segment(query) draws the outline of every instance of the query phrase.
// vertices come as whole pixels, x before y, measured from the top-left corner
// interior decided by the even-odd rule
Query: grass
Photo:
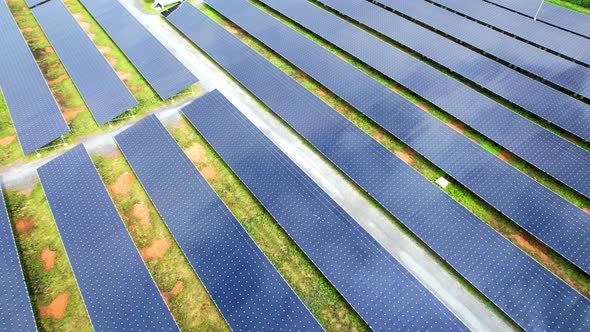
[[[75,144],[77,138],[110,129],[109,123],[99,127],[96,123],[74,84],[30,11],[23,0],[8,0],[8,4],[56,100],[70,127],[71,131],[62,138],[71,145]],[[124,118],[132,114],[140,116],[150,110],[172,103],[172,98],[163,102],[146,81],[93,18],[77,0],[65,0],[64,2],[70,11],[92,37],[95,44],[118,73],[139,103],[139,104],[119,117]],[[37,158],[34,154],[27,156],[23,156],[17,141],[13,141],[0,151],[0,166],[6,166],[18,160],[28,162]],[[12,123],[4,102],[0,102],[0,123]],[[173,100],[177,101],[195,93],[194,85],[181,93]],[[2,126],[0,133],[0,140],[15,135],[13,131]],[[41,151],[44,156],[61,148],[57,147]],[[111,124],[115,126],[121,125],[124,121],[114,120]]]
[[[410,155],[412,160],[409,164],[429,180],[433,181],[446,174],[434,165],[371,121],[365,116],[336,96],[239,28],[204,4],[200,9],[290,76],[296,80],[306,88],[335,109],[394,153],[404,153]],[[550,270],[585,295],[590,296],[590,277],[536,239],[457,182],[451,179],[451,184],[444,190],[454,199],[506,237]],[[444,121],[452,123],[456,120],[439,110],[400,86],[376,74],[358,61],[309,33],[285,19],[281,17],[282,21],[319,43],[345,60],[362,69],[370,75],[408,99],[426,109],[432,114]],[[554,190],[580,207],[590,207],[590,201],[557,182],[514,156],[509,156],[508,160],[516,167]],[[497,154],[503,150],[492,142],[487,141],[482,135],[466,130],[465,135],[474,139],[491,153]]]
[[[588,15],[590,15],[590,0],[547,0],[548,2],[579,12]]]
[[[32,192],[24,192],[13,190],[7,190],[5,196],[25,277],[28,287],[33,308],[40,331],[92,331],[91,325],[75,280],[47,202],[40,184],[36,184]],[[50,317],[42,318],[39,310],[40,306],[47,306],[59,295],[69,291],[69,301],[62,319],[54,319]],[[40,257],[42,250],[46,247],[56,252],[53,270],[46,271]],[[32,229],[17,231],[17,223],[21,228],[28,223],[32,225]]]

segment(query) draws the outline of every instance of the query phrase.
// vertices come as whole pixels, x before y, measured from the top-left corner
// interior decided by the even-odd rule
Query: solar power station
[[[537,20],[579,35],[590,39],[590,22],[586,15],[546,2],[541,4],[535,0],[484,0],[486,1]]]
[[[183,113],[262,204],[371,328],[378,330],[390,330],[395,327],[408,329],[465,330],[461,322],[455,317],[384,249],[319,187],[233,106],[217,93],[201,103],[191,104],[183,109]],[[181,9],[197,10],[189,5],[181,5]],[[169,18],[173,20],[182,19],[174,13]]]
[[[162,99],[169,99],[198,81],[196,78],[136,19],[132,16],[118,0],[81,0],[81,2],[90,13],[138,70]]]
[[[558,53],[562,55],[580,62],[586,65],[590,65],[590,40],[586,38],[573,34],[569,34],[554,27],[539,22],[533,21],[518,14],[510,12],[484,1],[444,0],[428,0],[434,3],[471,18],[477,21],[503,31],[508,34],[520,38],[538,46]]]
[[[322,0],[323,4],[363,24],[430,59],[533,114],[585,140],[590,142],[590,108],[587,104],[474,51],[417,24],[363,0]],[[322,36],[392,79],[402,83],[409,82],[407,87],[444,109],[451,109],[451,101],[456,102],[464,108],[473,108],[475,104],[480,112],[487,110],[494,113],[502,125],[511,125],[529,134],[520,136],[519,143],[527,137],[547,136],[543,129],[485,97],[475,90],[469,88],[451,79],[444,74],[424,64],[405,53],[361,30],[345,24],[347,32],[360,31],[356,34],[367,36],[368,42],[353,43],[353,38],[335,38],[335,34],[310,20],[306,27],[314,31],[322,32]],[[504,146],[517,143],[505,134],[494,136],[487,126],[478,125],[464,114],[458,113],[457,117],[493,140]],[[426,95],[433,87],[415,83],[423,80],[442,85],[448,90],[453,88],[452,98],[443,99],[430,92],[430,96]],[[293,17],[301,17],[300,10],[286,10],[292,1],[263,1],[272,7]],[[410,76],[404,74],[410,70],[407,66],[421,68]],[[374,47],[367,50],[362,46],[370,43]],[[298,9],[306,6],[299,1],[299,6],[292,5]],[[369,54],[362,53],[358,50],[366,50]],[[540,163],[527,159],[532,163],[537,165]]]
[[[0,4],[0,53],[0,92],[3,96],[8,107],[23,153],[27,155],[67,133],[69,129],[53,96],[45,81],[43,76],[6,3],[3,0]]]
[[[176,324],[137,250],[84,146],[79,145],[37,169],[50,207],[94,329],[98,331],[179,331]]]
[[[374,0],[376,2],[437,30],[455,39],[501,60],[507,64],[515,66],[566,89],[590,99],[590,69],[580,64],[575,63],[552,53],[548,52],[498,31],[488,28],[469,19],[423,1]]]
[[[207,0],[208,4],[289,61],[366,115],[445,171],[499,210],[584,270],[590,272],[590,216],[575,206],[517,170],[506,164],[432,116],[342,60],[332,53],[243,0],[235,0],[230,3],[222,0]],[[368,53],[373,44],[362,44],[365,38],[338,27],[347,23],[309,3],[302,1],[306,6],[298,7],[291,4],[289,14],[300,13],[299,17],[308,17],[305,22],[297,21],[304,26],[314,22],[324,25],[323,31],[313,30],[320,36],[327,30],[338,36],[352,37]],[[578,154],[567,159],[578,165],[571,169],[586,172],[587,176],[574,179],[590,190],[590,158],[590,154],[555,136],[556,139],[578,150]],[[531,144],[531,153],[544,154],[539,148],[543,144]],[[496,119],[499,115],[491,113],[486,117],[489,121]],[[498,131],[506,135],[506,126],[498,126]],[[514,128],[514,139],[523,133]],[[565,171],[569,170],[565,166],[555,168]],[[446,98],[446,93],[439,93],[440,98]],[[548,151],[564,151],[556,147]],[[550,156],[545,155],[546,160],[555,161]],[[494,127],[492,123],[484,127]],[[284,3],[290,0],[279,0]]]
[[[233,331],[322,331],[321,327],[301,301],[294,293],[216,194],[156,117],[152,115],[116,136],[117,143],[189,261]],[[187,106],[191,109],[205,107],[218,111],[213,99],[216,95],[212,93]]]
[[[533,260],[488,226],[476,218],[404,163],[293,80],[195,8],[188,4],[183,4],[167,15],[167,19],[224,69],[257,97],[386,208],[438,254],[516,322],[527,330],[563,327],[581,331],[588,325],[590,302]],[[195,121],[204,121],[214,116],[201,115]],[[260,178],[268,177],[267,173],[260,171]],[[226,128],[222,132],[226,134],[234,131]],[[208,139],[211,143],[223,157],[223,153]],[[197,129],[207,137],[198,125]],[[436,205],[437,209],[427,208]]]
[[[80,26],[61,0],[51,0],[38,5],[31,10],[37,21],[47,37],[92,114],[99,125],[104,124],[126,111],[137,105],[138,103],[105,58]]]
[[[36,326],[24,279],[10,222],[8,217],[1,186],[0,187],[0,289],[0,331],[36,331]],[[0,5],[1,8],[4,3],[3,1]]]

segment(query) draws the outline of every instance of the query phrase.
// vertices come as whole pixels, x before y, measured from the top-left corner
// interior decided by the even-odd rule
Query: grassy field
[[[28,8],[23,0],[8,0],[7,2],[50,88],[71,130],[64,138],[67,143],[74,144],[77,138],[109,129],[109,123],[99,127],[96,123],[62,64]],[[162,101],[125,56],[80,3],[76,0],[64,0],[65,4],[132,93],[140,104],[120,116],[123,119],[132,114],[139,115],[172,102],[172,100]],[[23,156],[14,132],[14,127],[10,126],[3,126],[0,130],[0,166],[8,165],[18,160],[25,162],[36,159],[35,154]],[[10,116],[6,109],[6,104],[0,100],[0,124],[11,124]],[[176,97],[175,101],[197,93],[195,86],[184,91]],[[41,151],[43,156],[61,148],[61,146]],[[116,126],[124,122],[115,120],[111,124]]]
[[[502,234],[569,284],[584,294],[590,297],[590,277],[549,248],[541,243],[517,225],[455,181],[451,179],[441,170],[397,139],[385,131],[362,114],[276,54],[206,5],[200,8],[207,14],[251,47],[354,123],[430,180],[435,181],[439,176],[444,176],[452,182],[445,190],[450,196]],[[514,166],[548,187],[580,207],[590,208],[590,201],[559,183],[513,155],[505,153],[503,149],[476,132],[466,127],[453,118],[394,82],[388,80],[338,49],[281,17],[281,20],[367,73],[395,91],[450,125],[460,128],[464,135],[472,139],[492,153],[499,154]],[[265,10],[269,10],[255,3]]]
[[[547,0],[548,2],[568,8],[585,14],[590,15],[590,0]]]

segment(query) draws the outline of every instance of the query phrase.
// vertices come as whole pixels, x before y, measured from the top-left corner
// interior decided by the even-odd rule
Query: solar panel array
[[[401,17],[386,11],[364,0],[321,0],[322,3],[360,22],[432,60],[440,64],[530,112],[590,142],[590,106],[580,101],[482,55]],[[453,81],[444,74],[432,69],[424,69],[405,79],[412,81],[422,80],[443,85],[442,89],[434,86],[426,91],[445,89],[456,91],[452,99],[440,97],[440,94],[425,97],[431,100],[445,102],[445,105],[439,104],[440,108],[474,108],[476,104],[479,114],[482,109],[497,113],[498,120],[504,119],[503,125],[512,124],[529,137],[542,138],[546,141],[556,142],[550,133],[545,133],[543,128],[538,127],[475,91]],[[407,54],[398,50],[377,38],[370,37],[365,43],[371,43],[374,47],[364,52],[361,43],[350,43],[350,39],[338,38],[340,47],[393,79],[400,79],[396,72],[406,72],[406,62],[417,62]],[[465,119],[465,115],[458,114],[463,116],[462,121],[469,121],[470,125],[502,145],[517,150],[522,145],[522,140],[517,141],[505,135],[489,134],[492,130],[486,125],[479,125],[471,119]],[[289,2],[270,1],[265,1],[275,7],[287,6]],[[427,65],[415,65],[421,68]],[[468,111],[469,115],[476,113]],[[349,30],[356,30],[350,26]],[[539,163],[531,161],[534,165]],[[380,56],[375,55],[382,52]]]
[[[197,82],[196,78],[138,21],[132,16],[118,0],[80,0],[85,7],[138,70],[162,99],[170,98]]]
[[[0,185],[0,289],[0,331],[36,331],[36,326],[22,270],[17,251],[11,226],[2,194],[2,189]]]
[[[479,50],[544,79],[577,94],[590,98],[590,69],[553,54],[544,51],[536,47],[479,24],[473,21],[423,1],[374,0],[400,13],[408,16],[445,34],[461,41]]]
[[[443,6],[479,21],[518,37],[588,65],[590,64],[590,40],[574,34],[568,33],[556,28],[543,23],[534,21],[520,15],[495,6],[484,1],[444,0],[428,0]]]
[[[25,0],[25,1],[29,8],[32,8],[48,0]]]
[[[42,166],[37,170],[50,207],[94,329],[98,331],[178,331],[176,324],[164,301],[141,258],[100,177],[83,145],[80,145]]]
[[[316,184],[218,92],[206,100],[184,107],[183,113],[282,227],[326,277],[368,324],[374,330],[404,329],[409,330],[464,330],[464,326],[398,262],[390,255]]]
[[[189,4],[183,4],[167,16],[168,20],[229,73],[374,198],[479,290],[519,324],[528,330],[559,329],[584,330],[590,326],[590,302],[529,257],[491,228],[482,222],[357,127],[347,120],[254,51],[241,42]],[[259,178],[264,179],[268,174],[260,172]],[[222,133],[232,133],[229,129],[223,127]],[[211,120],[205,116],[195,120]],[[248,158],[249,154],[242,154],[242,158]]]
[[[261,331],[265,330],[282,331],[322,331],[321,327],[238,222],[158,120],[153,114],[115,137],[116,141],[176,240],[233,331]],[[188,107],[210,107],[216,110],[216,105],[209,103],[211,94],[198,100]]]
[[[24,154],[26,155],[34,151],[67,133],[69,129],[26,42],[23,38],[17,25],[6,3],[3,0],[0,4],[0,53],[0,89],[6,102]]]
[[[590,19],[587,15],[573,11],[557,5],[544,1],[539,11],[540,2],[536,0],[484,0],[486,1],[508,9],[519,13],[534,19],[536,13],[536,19],[574,33],[590,38]]]
[[[32,12],[73,81],[99,126],[107,122],[138,104],[135,99],[110,65],[83,30],[72,15],[60,0],[51,0],[32,9]]]
[[[590,271],[590,215],[488,152],[405,99],[327,50],[268,15],[245,0],[235,0],[230,3],[220,0],[207,0],[208,4],[229,19],[329,89],[421,154],[507,216],[585,271]],[[285,14],[304,26],[324,26],[320,31],[313,31],[322,36],[330,32],[337,38],[341,36],[359,45],[367,54],[373,47],[368,35],[360,34],[345,28],[352,26],[309,2],[300,2],[303,6],[291,5]],[[590,154],[580,149],[579,159],[586,157],[586,163],[576,164],[581,171],[590,172]],[[574,179],[585,188],[590,189],[590,173],[586,176]],[[416,66],[406,65],[408,77],[419,71]],[[543,145],[531,144],[532,153],[538,153]],[[521,134],[516,127],[512,138],[518,140]],[[486,117],[491,120],[499,115],[493,112]],[[547,154],[547,160],[554,161],[554,156]],[[448,96],[441,92],[440,97]],[[503,134],[510,136],[502,129]]]

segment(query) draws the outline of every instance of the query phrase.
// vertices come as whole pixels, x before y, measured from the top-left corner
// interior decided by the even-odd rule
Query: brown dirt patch
[[[466,126],[466,125],[460,122],[455,122],[447,124],[454,130],[460,133],[460,134],[464,134]]]
[[[80,113],[86,110],[86,106],[83,105],[76,108],[68,108],[64,109],[63,114],[64,117],[67,122],[68,120],[68,122],[72,120]]]
[[[233,34],[237,34],[239,31],[235,26],[231,25],[225,25],[226,30]]]
[[[220,178],[220,176],[216,169],[212,166],[211,165],[207,165],[203,167],[199,169],[199,170],[205,179],[210,180],[216,180]]]
[[[383,139],[383,138],[382,134],[378,132],[374,132],[372,135],[372,137],[378,141],[378,142],[382,143]]]
[[[118,61],[116,58],[110,57],[108,57],[106,58],[109,64],[114,68],[116,65]]]
[[[79,12],[75,13],[73,13],[73,15],[76,20],[82,28],[90,38],[90,39],[94,40],[96,36],[95,34],[90,32],[91,26],[91,24],[83,20],[85,19],[83,13]]]
[[[26,233],[31,230],[35,228],[35,223],[33,219],[29,218],[24,218],[26,219],[22,219],[16,220],[15,224],[15,228],[17,232],[17,233],[21,234]]]
[[[51,47],[46,47],[42,50],[46,53],[54,53],[54,49]]]
[[[142,202],[135,204],[132,208],[130,212],[131,216],[139,220],[141,224],[144,228],[149,228],[151,227],[150,216],[149,210],[146,204]]]
[[[133,92],[137,92],[141,90],[141,87],[139,86],[131,86],[130,85],[129,90]]]
[[[163,292],[162,295],[167,303],[169,304],[170,298],[177,296],[183,291],[183,281],[177,281],[175,285],[173,286],[171,290],[167,292]]]
[[[104,46],[98,45],[97,47],[98,49],[103,55],[111,52],[112,50],[112,48],[108,46]]]
[[[159,259],[163,258],[168,249],[170,248],[171,244],[169,239],[165,237],[161,238],[157,238],[153,239],[151,245],[140,250],[140,254],[144,260]]]
[[[21,33],[26,33],[34,31],[38,28],[36,27],[28,27],[26,28],[20,29]]]
[[[126,172],[121,174],[117,180],[112,184],[107,187],[110,193],[114,195],[128,195],[132,186],[134,182],[134,177],[130,172]]]
[[[195,164],[201,163],[206,161],[206,152],[203,146],[199,144],[196,143],[185,149],[185,152],[189,159]]]
[[[585,206],[582,210],[587,213],[590,214],[590,208],[586,207]]]
[[[508,150],[504,149],[497,155],[498,158],[506,162],[508,162],[510,157],[512,157],[512,155]]]
[[[400,89],[396,87],[391,87],[391,90],[397,93],[399,93]]]
[[[418,103],[420,104],[416,104],[419,108],[429,113],[431,113],[430,109],[427,107],[425,106],[427,105],[422,104]]]
[[[124,81],[128,81],[133,75],[130,73],[118,70],[116,70],[116,72],[120,79]]]
[[[1,139],[0,140],[0,146],[6,146],[10,144],[16,140],[16,135],[12,135],[5,137]]]
[[[313,90],[313,92],[321,96],[325,96],[327,95],[322,89],[318,88],[317,88]]]
[[[50,80],[47,82],[49,85],[53,85],[59,83],[63,81],[69,77],[68,74],[65,73],[52,80]]]
[[[468,138],[473,142],[478,145],[480,145],[480,142],[475,139],[476,138],[470,137]]]
[[[52,270],[54,268],[54,264],[57,253],[56,251],[52,251],[49,247],[50,246],[47,246],[42,249],[41,255],[41,259],[43,263],[44,267],[44,271],[48,272]]]
[[[69,292],[64,292],[56,297],[48,306],[39,306],[39,313],[41,318],[47,318],[49,317],[58,320],[62,318],[65,312],[67,306],[69,302],[69,298],[70,294]]]
[[[404,152],[406,151],[395,150],[394,152],[396,156],[406,163],[407,164],[412,164],[414,161],[412,155],[412,153]]]

